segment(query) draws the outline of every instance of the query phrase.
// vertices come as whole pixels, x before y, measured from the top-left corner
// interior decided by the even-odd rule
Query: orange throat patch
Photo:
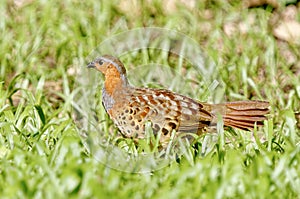
[[[104,89],[105,89],[107,94],[111,96],[113,96],[114,92],[119,89],[122,89],[123,85],[122,85],[123,83],[119,72],[114,68],[113,70],[107,71],[106,75],[105,73],[105,78]]]

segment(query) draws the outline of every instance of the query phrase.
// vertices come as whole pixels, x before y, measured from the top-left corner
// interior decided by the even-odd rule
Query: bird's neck
[[[125,75],[121,75],[117,74],[118,75],[111,75],[105,76],[105,79],[104,88],[106,91],[108,95],[114,96],[116,93],[116,92],[118,93],[123,90],[125,89],[125,91],[127,87],[130,87],[127,77]]]
[[[105,81],[104,86],[102,92],[102,98],[105,109],[108,111],[111,109],[116,101],[117,100],[121,100],[122,96],[124,96],[131,87],[125,75],[107,75],[109,76],[105,76]]]

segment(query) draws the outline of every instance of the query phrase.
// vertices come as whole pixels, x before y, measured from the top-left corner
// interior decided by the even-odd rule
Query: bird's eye
[[[99,65],[103,65],[104,61],[101,59],[100,61],[99,59],[99,63],[98,61]]]

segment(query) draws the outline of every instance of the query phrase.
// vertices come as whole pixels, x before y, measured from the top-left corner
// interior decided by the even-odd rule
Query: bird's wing
[[[151,89],[136,89],[134,93],[130,96],[133,98],[129,101],[136,104],[131,104],[132,106],[139,107],[143,107],[144,110],[147,110],[147,113],[144,113],[145,119],[150,121],[154,124],[159,124],[161,128],[171,126],[176,126],[176,131],[181,132],[198,133],[202,131],[204,127],[209,126],[213,118],[209,105],[200,103],[192,99],[179,94],[177,94],[167,90]]]

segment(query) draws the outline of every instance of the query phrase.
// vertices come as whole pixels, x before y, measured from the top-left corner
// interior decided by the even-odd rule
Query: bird
[[[93,68],[101,72],[104,77],[104,82],[102,90],[102,104],[110,118],[123,136],[132,139],[137,140],[146,138],[145,128],[147,123],[149,122],[154,135],[160,135],[159,141],[163,147],[170,141],[173,132],[176,132],[174,136],[179,137],[185,134],[191,134],[202,135],[211,132],[215,130],[220,117],[223,121],[224,127],[230,127],[250,131],[254,128],[255,124],[259,126],[263,125],[263,121],[267,119],[267,115],[269,112],[269,102],[265,101],[252,100],[244,101],[236,101],[217,104],[212,104],[198,101],[186,96],[165,89],[149,88],[140,88],[132,86],[128,81],[126,69],[120,59],[111,55],[104,55],[87,64],[87,68]]]

